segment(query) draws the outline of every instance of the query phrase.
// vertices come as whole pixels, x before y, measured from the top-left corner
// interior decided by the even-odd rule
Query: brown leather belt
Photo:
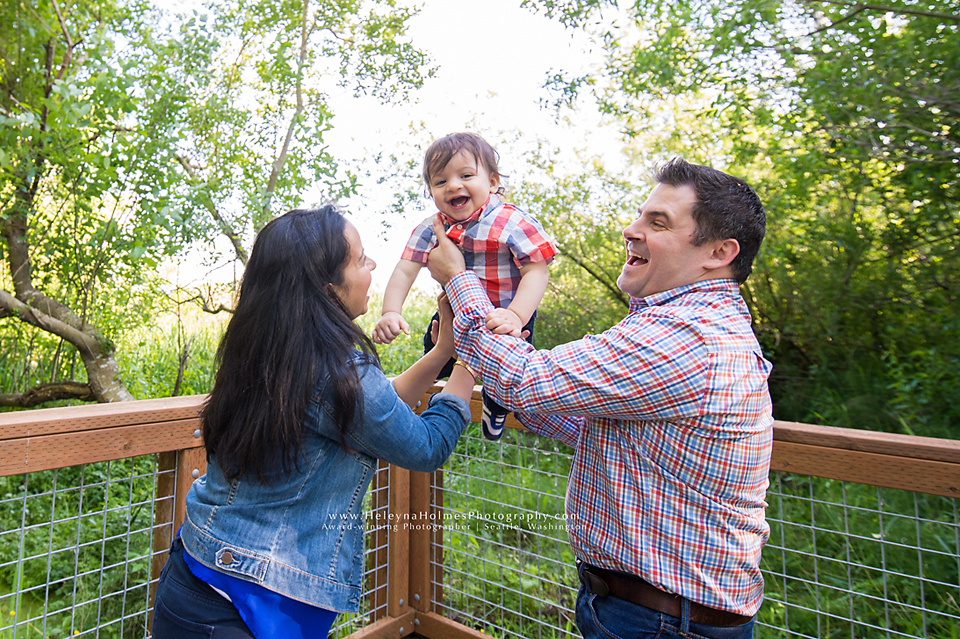
[[[600,568],[587,564],[581,564],[580,574],[581,578],[593,593],[601,597],[612,596],[677,618],[681,618],[683,597],[665,592],[637,577]],[[712,608],[690,601],[690,621],[698,624],[721,627],[730,627],[744,624],[750,621],[752,617]]]

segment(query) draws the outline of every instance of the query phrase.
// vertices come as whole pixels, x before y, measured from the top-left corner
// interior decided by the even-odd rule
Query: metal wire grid
[[[953,499],[772,472],[767,514],[772,533],[763,555],[767,597],[758,621],[756,637],[948,637],[960,635],[960,515]],[[154,536],[165,526],[171,534],[171,522],[155,523],[157,508],[172,512],[171,504],[158,503],[156,487],[162,475],[152,455],[0,479],[0,638],[81,636],[146,637],[149,618],[151,559],[167,548],[153,549]],[[507,637],[576,637],[572,610],[576,594],[576,577],[562,514],[571,454],[567,448],[523,432],[508,431],[499,444],[466,435],[434,490],[443,494],[442,527],[433,533],[443,552],[431,568],[442,580],[434,611],[492,635]],[[387,551],[390,528],[379,525],[389,513],[388,470],[380,468],[368,494],[364,597],[359,615],[341,615],[333,635],[341,638],[387,614]]]
[[[168,507],[160,512],[172,512],[173,496],[158,497],[156,487],[162,476],[168,475],[172,483],[174,471],[159,471],[153,455],[29,474],[0,478],[0,639],[43,637],[147,637],[155,582],[151,577],[152,558],[166,554],[168,548],[153,548],[155,533],[166,527],[164,538],[172,538],[172,522],[155,522],[157,509]],[[359,615],[340,615],[332,637],[343,637],[387,614],[387,550],[390,530],[369,523],[388,520],[388,470],[384,465],[378,472],[365,501],[368,516],[364,565],[364,594]]]
[[[757,621],[755,637],[960,637],[960,517],[955,500],[910,492],[774,472],[767,498],[771,536],[762,556],[766,599]],[[571,455],[568,448],[526,433],[508,430],[497,444],[471,434],[465,436],[433,491],[442,493],[441,530],[434,534],[434,543],[442,546],[442,557],[431,567],[443,596],[434,602],[434,612],[497,637],[578,637],[572,620],[578,579],[562,520],[552,519],[562,512]]]
[[[365,498],[364,509],[366,516],[366,525],[364,556],[363,592],[360,610],[357,614],[340,614],[331,630],[330,638],[340,639],[386,616],[388,603],[388,551],[391,528],[387,523],[389,519],[389,467],[381,461],[378,469]]]
[[[765,602],[758,624],[757,637],[960,637],[960,529],[956,499],[772,472],[767,512],[772,534],[763,554],[766,581]]]
[[[443,506],[439,513],[440,529],[434,533],[435,543],[442,543],[442,560],[432,565],[434,575],[442,575],[441,597],[434,597],[433,611],[492,636],[532,638],[579,637],[572,617],[577,588],[574,554],[569,548],[563,502],[572,455],[569,448],[529,433],[507,430],[500,442],[487,442],[476,431],[465,434],[443,472],[442,486],[434,485],[434,493],[442,491]]]
[[[99,636],[104,637],[147,637],[151,584],[150,580],[155,526],[171,526],[170,522],[155,524],[157,501],[156,485],[161,474],[153,455],[0,478],[0,638]]]

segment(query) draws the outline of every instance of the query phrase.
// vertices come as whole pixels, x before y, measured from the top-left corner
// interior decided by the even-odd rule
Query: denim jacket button
[[[234,558],[231,552],[228,551],[223,553],[221,557],[221,561],[224,566],[230,566],[233,562]]]

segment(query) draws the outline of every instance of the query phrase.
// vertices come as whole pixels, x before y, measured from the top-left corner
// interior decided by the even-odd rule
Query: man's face
[[[640,208],[638,218],[623,231],[627,254],[627,258],[617,283],[620,289],[632,297],[640,298],[696,282],[714,276],[707,267],[714,243],[708,242],[701,246],[694,246],[693,241],[697,228],[691,211],[696,201],[696,193],[691,185],[676,187],[659,183]]]

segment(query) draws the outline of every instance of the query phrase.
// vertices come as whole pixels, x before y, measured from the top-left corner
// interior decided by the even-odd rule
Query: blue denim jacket
[[[363,390],[364,410],[349,430],[347,440],[352,452],[341,447],[333,413],[333,394],[327,377],[320,383],[307,410],[305,438],[298,471],[283,473],[280,467],[268,475],[269,484],[265,486],[252,476],[228,483],[214,457],[210,460],[206,475],[195,481],[186,498],[186,518],[180,534],[185,548],[194,558],[207,566],[309,604],[341,612],[357,612],[362,592],[364,529],[363,498],[376,470],[378,459],[416,471],[434,471],[449,457],[469,420],[469,406],[463,399],[445,392],[432,396],[428,410],[417,416],[399,397],[376,363],[358,352],[355,359]]]

